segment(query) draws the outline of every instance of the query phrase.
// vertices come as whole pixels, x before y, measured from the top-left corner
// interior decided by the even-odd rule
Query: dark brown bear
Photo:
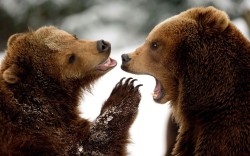
[[[89,90],[94,81],[116,66],[116,61],[109,57],[111,49],[110,43],[102,40],[98,41],[93,41],[79,40],[71,34],[51,26],[49,27],[43,27],[35,31],[24,33],[16,34],[10,37],[8,43],[5,57],[1,65],[0,82],[0,155],[15,156],[33,156],[37,155],[48,156],[69,156],[73,155],[96,156],[115,156],[126,155],[126,145],[128,142],[128,131],[137,114],[139,101],[140,101],[139,85],[135,87],[131,78],[124,81],[122,80],[116,85],[107,101],[105,102],[97,119],[93,122],[80,118],[78,108],[79,101],[83,91]]]
[[[230,21],[226,13],[211,7],[204,8],[200,7],[191,9],[177,15],[159,24],[150,32],[143,45],[131,53],[122,55],[123,64],[122,69],[129,72],[137,74],[148,74],[152,76],[156,79],[156,84],[153,97],[156,102],[163,103],[170,101],[174,118],[180,127],[178,131],[177,141],[171,155],[180,156],[250,156],[250,43]]]

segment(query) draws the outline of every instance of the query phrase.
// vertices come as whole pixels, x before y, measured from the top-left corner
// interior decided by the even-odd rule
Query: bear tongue
[[[97,68],[97,69],[105,71],[105,70],[109,70],[108,69],[113,67],[117,65],[117,64],[116,60],[112,59],[109,57],[105,62],[98,65]]]
[[[160,98],[161,96],[161,90],[162,90],[161,86],[160,81],[155,78],[156,84],[155,88],[154,89],[153,98],[156,100]]]

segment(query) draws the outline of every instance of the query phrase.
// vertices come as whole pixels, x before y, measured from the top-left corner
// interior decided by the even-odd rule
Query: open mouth
[[[155,101],[158,101],[162,99],[164,95],[164,91],[162,86],[159,80],[155,78],[156,84],[154,90],[153,94],[152,92],[153,98]]]
[[[97,66],[96,69],[103,71],[105,71],[116,66],[117,65],[117,61],[109,57],[107,60]]]

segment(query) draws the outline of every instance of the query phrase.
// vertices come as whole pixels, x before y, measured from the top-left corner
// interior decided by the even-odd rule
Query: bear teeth
[[[97,69],[102,70],[104,71],[116,66],[117,64],[117,62],[109,57],[107,60],[97,66]]]
[[[158,95],[156,93],[152,93],[153,98],[156,99]]]
[[[109,57],[103,64],[104,65],[109,65],[111,61]]]
[[[155,78],[156,84],[155,89],[154,87],[154,92],[152,93],[153,99],[155,99],[156,100],[161,98],[162,94],[162,88],[160,82],[160,81]]]

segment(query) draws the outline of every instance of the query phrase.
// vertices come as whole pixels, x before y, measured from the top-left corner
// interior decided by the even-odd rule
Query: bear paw
[[[139,91],[139,87],[143,85],[141,84],[135,86],[134,83],[137,79],[130,78],[124,79],[126,78],[122,78],[116,85],[112,91],[110,96],[108,100],[105,103],[102,109],[101,114],[110,106],[123,107],[123,109],[126,109],[128,106],[128,109],[132,109],[130,108],[135,107],[137,108],[141,99],[141,95]]]
[[[101,112],[101,113],[93,123],[90,128],[89,134],[87,138],[83,141],[82,145],[84,150],[80,152],[84,155],[91,155],[93,151],[100,153],[100,155],[112,155],[109,149],[115,149],[119,153],[124,150],[120,147],[126,147],[122,145],[129,141],[127,139],[129,129],[133,122],[137,114],[138,110],[138,106],[140,102],[141,96],[139,90],[140,85],[135,86],[134,83],[137,80],[130,78],[123,80],[126,78],[122,78],[117,84],[112,91],[110,96],[103,106]],[[108,148],[102,148],[104,147],[110,147]],[[119,142],[116,141],[119,140]],[[113,143],[116,142],[116,144]]]

